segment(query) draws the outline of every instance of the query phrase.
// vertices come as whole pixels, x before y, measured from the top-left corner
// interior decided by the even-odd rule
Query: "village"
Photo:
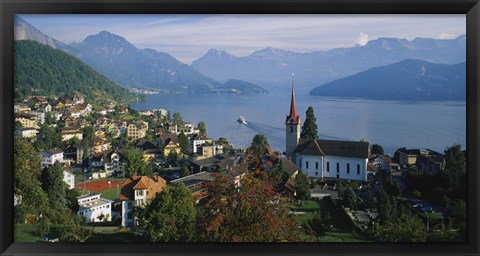
[[[293,241],[357,242],[362,241],[461,241],[465,231],[465,202],[457,198],[451,198],[451,193],[457,193],[462,185],[461,178],[454,184],[442,179],[450,169],[450,161],[465,166],[465,150],[454,161],[449,154],[459,149],[452,146],[444,154],[428,149],[398,149],[394,155],[385,155],[381,146],[367,142],[319,140],[316,124],[310,128],[306,125],[315,121],[314,114],[308,112],[303,128],[297,112],[292,81],[292,99],[286,121],[286,152],[273,152],[264,134],[259,134],[252,139],[252,145],[244,150],[235,148],[224,138],[208,138],[208,124],[185,122],[179,112],[172,115],[165,109],[137,111],[128,107],[107,102],[88,103],[79,95],[52,99],[41,96],[28,96],[14,106],[16,139],[33,146],[37,153],[30,158],[37,157],[42,170],[35,170],[45,175],[43,170],[61,169],[66,196],[78,206],[69,208],[72,214],[80,218],[82,227],[87,233],[80,232],[83,239],[67,238],[55,233],[52,224],[33,238],[22,238],[28,241],[83,241],[94,242],[117,241],[204,241],[200,235],[168,238],[156,235],[153,219],[153,213],[149,212],[165,191],[175,191],[180,185],[188,189],[194,208],[218,211],[228,197],[245,188],[258,188],[255,182],[259,179],[273,189],[261,204],[286,206],[285,218],[292,221],[294,236],[290,233],[271,241],[282,241],[288,237]],[[25,211],[18,222],[26,229],[30,226],[42,227],[41,215]],[[220,180],[231,185],[233,190],[222,195],[214,185]],[[206,218],[211,225],[204,228],[210,236],[215,217],[205,213],[196,219]],[[27,203],[25,196],[15,192],[15,208]],[[408,230],[417,230],[415,235],[402,233],[398,225],[410,225]],[[216,241],[231,241],[217,232]],[[249,241],[243,237],[231,235],[234,241]],[[220,193],[223,199],[215,201],[217,196],[212,191]],[[441,190],[446,181],[451,188]],[[398,232],[393,232],[391,227],[397,227]],[[456,177],[465,177],[461,172]]]

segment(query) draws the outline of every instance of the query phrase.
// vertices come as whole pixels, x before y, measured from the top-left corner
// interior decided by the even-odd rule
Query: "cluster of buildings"
[[[104,198],[99,194],[86,195],[77,198],[80,207],[77,214],[84,217],[86,221],[110,221],[116,213],[121,216],[121,226],[135,226],[134,207],[144,205],[168,186],[168,182],[183,182],[191,191],[195,201],[199,202],[207,196],[204,184],[212,179],[211,173],[221,167],[236,186],[240,186],[247,171],[238,161],[241,155],[226,154],[222,144],[200,136],[199,129],[189,122],[179,125],[171,122],[164,127],[149,127],[149,123],[141,120],[115,120],[104,115],[110,112],[128,113],[128,108],[124,106],[110,106],[93,111],[91,105],[84,102],[83,98],[75,96],[58,99],[52,104],[43,96],[32,96],[27,98],[25,103],[15,105],[15,121],[21,122],[21,127],[14,131],[17,135],[34,140],[38,135],[39,126],[45,123],[46,115],[51,115],[53,122],[63,121],[64,126],[56,128],[63,142],[75,138],[80,141],[84,140],[83,127],[94,126],[94,136],[88,142],[89,155],[85,155],[85,149],[80,147],[52,148],[39,152],[42,167],[48,167],[59,161],[64,165],[64,180],[70,189],[75,188],[75,180],[70,166],[81,165],[85,169],[91,169],[91,179],[100,179],[114,176],[125,178],[119,192],[119,201],[115,202]],[[292,198],[296,196],[295,176],[300,172],[313,179],[351,180],[368,181],[378,170],[397,171],[408,165],[415,165],[418,169],[433,173],[445,167],[445,156],[432,150],[406,149],[397,150],[395,158],[385,155],[370,155],[369,142],[363,142],[300,138],[301,121],[296,109],[293,79],[290,111],[285,119],[286,135],[286,157],[267,156],[264,160],[273,163],[281,161],[289,177],[286,181],[274,182],[273,186],[286,197]],[[126,154],[125,149],[112,147],[110,138],[117,138],[123,134],[143,152],[143,161],[162,165],[171,153],[182,156],[182,160],[190,168],[188,176],[171,178],[162,177],[157,174],[150,176],[137,176],[125,177],[124,171]],[[188,152],[182,150],[178,136],[182,133],[188,137]],[[141,115],[168,115],[167,110],[141,111]],[[102,116],[88,123],[84,117],[94,112]],[[154,134],[154,139],[146,139],[148,131]],[[115,203],[119,206],[119,210],[113,211]]]

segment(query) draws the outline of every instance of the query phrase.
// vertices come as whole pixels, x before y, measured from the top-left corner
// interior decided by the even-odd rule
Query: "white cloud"
[[[453,39],[457,37],[458,35],[451,34],[442,32],[438,37],[440,39]]]
[[[362,32],[360,32],[360,33],[356,40],[356,44],[360,46],[363,46],[367,44],[369,40],[368,36],[369,35]]]

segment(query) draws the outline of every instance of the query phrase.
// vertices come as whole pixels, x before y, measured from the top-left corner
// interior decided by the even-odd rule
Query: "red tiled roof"
[[[147,189],[147,200],[152,199],[156,194],[162,192],[167,186],[167,182],[162,178],[158,176],[152,177],[144,176],[140,176],[134,175],[125,180],[121,186],[120,200],[126,201],[127,200],[134,200],[134,191],[137,189]]]

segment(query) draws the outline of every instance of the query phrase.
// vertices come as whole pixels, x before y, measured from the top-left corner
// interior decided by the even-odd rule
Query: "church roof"
[[[291,102],[289,115],[286,118],[286,123],[293,124],[299,124],[300,122],[300,117],[297,115],[296,110],[296,105],[294,92],[294,88],[293,73],[292,76],[292,85]]]
[[[304,155],[323,156],[330,156],[351,157],[360,158],[368,158],[369,146],[368,142],[345,141],[335,140],[320,140],[322,139],[310,140],[300,139],[299,144],[294,152]]]

